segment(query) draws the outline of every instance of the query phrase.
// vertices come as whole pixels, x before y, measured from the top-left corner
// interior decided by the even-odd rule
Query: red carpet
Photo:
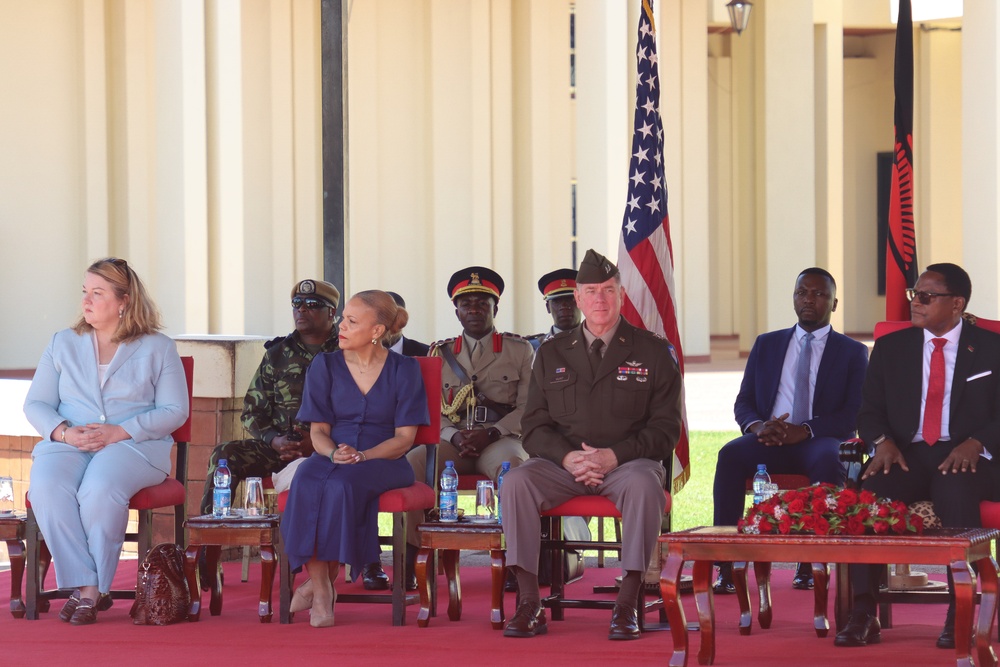
[[[499,660],[529,665],[666,664],[673,647],[669,632],[651,632],[634,642],[611,642],[606,639],[609,611],[567,610],[565,622],[550,622],[549,635],[530,639],[506,639],[488,625],[488,569],[481,567],[463,568],[463,619],[456,624],[447,620],[446,601],[439,601],[439,614],[426,629],[416,627],[416,607],[408,607],[406,627],[391,627],[389,605],[338,604],[336,626],[328,629],[312,629],[303,613],[293,625],[281,626],[276,611],[272,624],[260,624],[256,615],[260,570],[254,565],[249,583],[240,583],[238,563],[226,564],[225,602],[222,616],[208,615],[208,595],[204,593],[202,621],[163,627],[133,627],[127,613],[131,602],[119,601],[91,627],[73,627],[58,621],[59,602],[38,621],[13,620],[4,604],[0,624],[7,662],[14,665],[53,660],[72,665],[102,665],[130,660],[153,666],[233,664],[234,659],[251,658],[254,664],[315,664],[332,660],[345,665],[386,665],[497,664]],[[894,608],[895,628],[883,631],[883,644],[859,649],[836,649],[831,638],[817,639],[812,628],[812,594],[790,589],[791,570],[775,570],[773,583],[774,621],[770,630],[762,630],[755,624],[750,637],[737,634],[737,606],[732,596],[717,596],[717,634],[716,665],[841,665],[882,667],[889,664],[924,665],[954,665],[954,653],[933,647],[946,609],[937,605],[899,605]],[[572,585],[573,590],[609,582],[617,571],[588,568],[584,581]],[[117,585],[135,581],[135,561],[122,562]],[[697,665],[698,633],[690,633],[689,665]],[[0,572],[0,599],[6,600],[11,574]],[[685,596],[685,610],[690,621],[695,618],[693,600]],[[506,612],[512,614],[513,596],[506,597]],[[339,583],[338,590],[345,591],[355,586]]]

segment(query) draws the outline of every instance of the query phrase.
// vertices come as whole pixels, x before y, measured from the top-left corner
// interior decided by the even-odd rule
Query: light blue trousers
[[[30,476],[29,497],[40,528],[53,558],[58,588],[76,588],[96,585],[101,593],[109,593],[116,570],[127,526],[129,498],[143,488],[158,484],[166,478],[165,473],[153,467],[145,458],[123,443],[114,443],[94,454],[77,451],[44,453],[34,457]]]

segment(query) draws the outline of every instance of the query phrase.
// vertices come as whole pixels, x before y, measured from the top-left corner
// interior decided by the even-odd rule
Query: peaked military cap
[[[291,298],[298,296],[314,297],[327,302],[329,306],[335,309],[339,306],[340,295],[339,291],[333,284],[324,281],[309,279],[298,282],[292,289],[291,294]]]
[[[498,300],[504,289],[504,282],[500,275],[491,269],[479,266],[472,266],[458,271],[452,276],[448,284],[448,290],[449,298],[453,301],[460,295],[470,293],[485,293],[493,296]]]
[[[547,301],[572,294],[576,286],[576,281],[577,271],[567,268],[555,270],[544,275],[538,280],[538,287],[543,296],[545,301]]]
[[[576,278],[577,284],[589,284],[602,283],[620,274],[617,266],[604,256],[590,248],[581,262]]]

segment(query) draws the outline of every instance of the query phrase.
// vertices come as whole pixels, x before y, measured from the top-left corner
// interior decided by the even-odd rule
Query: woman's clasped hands
[[[113,443],[128,439],[130,436],[121,426],[96,423],[67,428],[63,437],[65,443],[87,452],[96,452]]]

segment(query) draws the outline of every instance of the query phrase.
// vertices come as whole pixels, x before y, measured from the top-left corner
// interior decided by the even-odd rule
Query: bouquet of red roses
[[[745,517],[738,522],[738,531],[742,533],[763,534],[813,533],[819,535],[845,535],[923,533],[923,518],[909,510],[906,503],[879,498],[869,491],[844,488],[825,483],[799,489],[781,492],[749,508]]]

